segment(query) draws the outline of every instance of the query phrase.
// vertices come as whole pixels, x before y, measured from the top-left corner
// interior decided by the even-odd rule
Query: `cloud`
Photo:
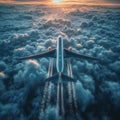
[[[74,4],[120,4],[120,0],[103,0],[95,2],[97,1],[95,0],[79,0],[81,1],[77,0],[71,0],[73,1],[66,0],[64,0],[60,3]],[[5,1],[1,0],[0,1],[1,2],[5,2],[3,3],[7,2],[11,3],[10,2],[12,3],[17,2],[22,3],[26,3],[24,2],[31,3],[29,2],[34,3],[51,3],[51,0],[3,0]]]
[[[6,91],[5,86],[2,80],[1,79],[2,75],[1,77],[1,72],[0,75],[0,87],[1,85],[0,90],[0,94],[2,95],[5,91],[5,89]]]
[[[12,119],[16,118],[17,119],[20,113],[18,112],[20,112],[18,108],[17,104],[13,104],[15,103],[11,104],[7,104],[3,106],[2,104],[1,107],[1,115],[0,113],[1,119]],[[10,116],[10,117],[9,118],[9,116]]]
[[[120,0],[104,0],[109,3],[109,2],[112,3],[110,2],[115,3],[120,3]]]
[[[47,3],[51,1],[49,0],[3,0],[5,1],[1,0],[0,1],[0,2],[7,3],[5,2],[14,3],[18,3],[16,2],[21,3],[26,3],[24,2],[28,3],[32,2],[33,3]]]
[[[115,62],[110,64],[110,68],[114,71],[118,73],[119,73],[120,67],[120,62],[118,61]]]
[[[6,76],[4,72],[0,72],[0,79],[2,79],[6,78]]]
[[[109,96],[111,101],[115,106],[115,107],[117,110],[120,106],[119,102],[120,100],[120,96],[119,98],[120,94],[119,90],[120,88],[120,84],[116,82],[111,82],[108,81],[104,82],[104,85],[106,88],[101,87],[102,92],[104,92],[106,94],[110,94],[110,96]]]
[[[1,22],[0,26],[1,30],[0,41],[0,97],[0,119],[21,119],[25,120],[30,119],[38,119],[39,110],[42,98],[43,98],[43,92],[45,81],[43,81],[46,77],[48,71],[49,59],[43,58],[34,60],[34,59],[23,61],[18,61],[16,58],[28,55],[38,54],[44,51],[48,51],[48,47],[56,48],[56,39],[61,34],[63,39],[65,48],[72,47],[72,50],[79,52],[83,54],[90,55],[104,59],[105,63],[104,64],[94,61],[81,60],[71,59],[74,79],[77,79],[76,88],[77,100],[80,118],[93,120],[98,119],[100,115],[102,119],[114,119],[118,115],[119,117],[119,89],[120,61],[120,57],[119,50],[120,52],[119,39],[120,35],[119,34],[119,8],[115,7],[91,6],[77,6],[67,7],[63,9],[55,7],[55,8],[44,6],[34,5],[34,7],[23,5],[0,5],[1,11]],[[47,112],[49,112],[49,118],[53,119],[55,115],[56,106],[56,85],[52,86],[51,100],[51,104],[46,109]],[[66,115],[69,120],[75,117],[70,115],[67,108],[67,104],[65,103],[65,107]],[[63,89],[65,90],[65,102],[68,100],[67,93],[67,89]],[[66,60],[65,63],[65,74],[67,74],[66,65]],[[54,73],[56,73],[56,69],[54,66]],[[112,115],[110,114],[108,118],[108,113],[113,113]]]
[[[35,79],[36,83],[38,81],[41,79],[41,81],[45,78],[46,74],[47,74],[45,70],[47,70],[45,68],[40,65],[39,64],[36,60],[29,60],[25,62],[25,65],[24,70],[21,70],[17,73],[19,74],[16,74],[14,78],[14,82],[17,84],[19,84],[23,83],[23,84],[27,82],[27,81],[31,84],[33,84],[32,81],[33,83]],[[49,61],[45,61],[44,60],[43,58],[41,61],[41,65],[43,63],[44,65],[44,62],[47,62],[45,63],[47,66],[48,62]],[[19,68],[19,65],[21,66],[21,64],[19,64],[16,66],[16,68]],[[42,78],[39,77],[40,75],[41,77]]]
[[[6,69],[7,65],[4,61],[0,61],[0,71],[4,71]]]
[[[94,97],[88,89],[84,89],[81,83],[79,82],[77,82],[76,85],[76,93],[77,99],[77,103],[81,105],[81,111],[85,111],[85,110],[88,105],[94,101]]]

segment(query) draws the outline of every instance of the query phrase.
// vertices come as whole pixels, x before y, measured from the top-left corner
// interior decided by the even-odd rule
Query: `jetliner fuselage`
[[[57,48],[56,55],[57,53],[56,57],[57,55],[56,61],[56,65],[58,73],[62,73],[64,68],[64,58],[63,45],[63,40],[60,38],[58,38],[57,43]]]

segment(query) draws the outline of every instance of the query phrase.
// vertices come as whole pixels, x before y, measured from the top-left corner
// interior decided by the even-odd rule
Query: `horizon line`
[[[69,5],[89,5],[93,6],[91,5],[96,6],[120,6],[120,4],[108,3],[96,4],[98,3],[77,3],[73,2],[69,3],[57,3],[57,4],[49,2],[50,3],[36,2],[30,2],[32,3],[28,2],[6,2],[8,3],[4,2],[0,2],[0,4],[7,4],[20,5],[49,5],[56,6]]]

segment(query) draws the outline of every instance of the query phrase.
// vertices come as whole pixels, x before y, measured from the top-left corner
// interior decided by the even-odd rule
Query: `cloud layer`
[[[72,1],[68,0],[61,0],[61,2],[58,2],[64,4],[64,3],[67,4],[120,4],[120,0],[102,0],[98,1],[94,0],[70,0]],[[26,2],[30,4],[30,2],[33,3],[46,3],[44,4],[53,3],[59,3],[54,1],[56,0],[3,0],[5,1],[1,0],[0,1],[0,2],[5,3],[9,3],[7,2],[12,3],[25,3]]]
[[[78,114],[81,119],[95,120],[99,119],[104,120],[116,120],[120,117],[119,113],[120,109],[120,82],[119,84],[120,76],[120,53],[119,55],[120,47],[120,40],[119,42],[120,34],[120,16],[119,7],[86,6],[74,6],[70,7],[60,8],[37,5],[0,5],[1,12],[0,13],[0,20],[2,24],[0,24],[0,92],[0,120],[8,120],[38,120],[40,106],[42,101],[43,95],[43,91],[45,84],[44,80],[48,71],[49,59],[44,58],[36,60],[18,61],[16,58],[23,56],[40,53],[44,51],[47,51],[49,46],[56,49],[56,40],[59,35],[63,36],[64,44],[64,48],[72,47],[72,50],[88,55],[99,57],[104,59],[104,63],[100,63],[93,61],[79,60],[71,59],[74,78],[78,80],[75,86],[78,108]],[[46,109],[48,117],[51,120],[55,119],[56,107],[56,86],[52,86],[51,98],[50,105]],[[74,120],[74,116],[68,112],[68,100],[67,89],[65,89],[65,93],[64,99],[66,103],[65,109],[66,113],[65,116],[66,120]],[[54,74],[56,71],[55,66],[54,68]],[[65,68],[65,72],[67,75],[67,71]],[[65,66],[66,69],[66,63]]]

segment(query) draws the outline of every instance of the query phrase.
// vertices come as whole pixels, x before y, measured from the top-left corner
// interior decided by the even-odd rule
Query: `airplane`
[[[75,52],[73,52],[71,46],[69,49],[63,48],[63,39],[60,37],[58,37],[57,42],[57,48],[53,49],[50,46],[48,49],[49,51],[48,52],[44,52],[39,54],[28,56],[22,57],[17,59],[20,60],[35,59],[44,57],[49,58],[56,58],[56,62],[57,74],[56,74],[51,77],[46,78],[45,81],[50,81],[54,83],[57,82],[57,79],[59,83],[64,82],[76,82],[76,80],[71,77],[67,76],[68,75],[63,74],[64,66],[64,59],[69,58],[83,59],[92,60],[102,61],[102,59],[86,55]]]

